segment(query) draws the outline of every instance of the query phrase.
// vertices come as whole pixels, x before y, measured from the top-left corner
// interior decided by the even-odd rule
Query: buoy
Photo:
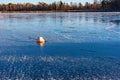
[[[38,37],[37,40],[38,43],[45,43],[45,39],[42,37]]]

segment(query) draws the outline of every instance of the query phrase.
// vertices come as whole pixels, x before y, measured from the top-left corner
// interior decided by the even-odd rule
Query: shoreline
[[[37,13],[50,12],[120,12],[120,11],[94,11],[90,10],[92,11],[88,10],[74,10],[62,11],[51,11],[47,10],[49,11],[0,11],[0,13]]]

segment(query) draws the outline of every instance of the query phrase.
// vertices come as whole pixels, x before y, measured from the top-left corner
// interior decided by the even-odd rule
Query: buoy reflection
[[[42,47],[44,46],[45,42],[40,43],[38,42],[36,43]]]

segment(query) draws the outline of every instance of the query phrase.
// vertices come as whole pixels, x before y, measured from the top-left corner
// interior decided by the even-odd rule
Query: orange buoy
[[[44,46],[45,42],[45,39],[43,37],[39,37],[37,38],[37,42],[40,46]]]
[[[42,37],[38,37],[37,39],[37,43],[42,44],[46,43],[45,42],[45,39]]]

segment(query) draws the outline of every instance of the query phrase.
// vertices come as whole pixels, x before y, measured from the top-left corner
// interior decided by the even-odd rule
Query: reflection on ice
[[[107,37],[112,38],[108,41],[116,41],[120,39],[118,36],[113,36],[117,33],[119,33],[119,24],[112,22],[110,22],[110,20],[119,20],[120,18],[120,14],[119,12],[113,13],[115,12],[107,13],[102,12],[98,13],[91,12],[87,13],[78,13],[80,12],[74,13],[61,13],[57,12],[59,13],[4,13],[0,14],[0,16],[2,16],[5,18],[1,21],[0,22],[0,31],[2,31],[2,33],[0,33],[0,38],[3,38],[3,39],[0,43],[3,42],[4,45],[4,38],[6,39],[10,39],[6,42],[11,42],[10,40],[14,41],[16,43],[14,44],[22,45],[16,42],[19,41],[24,42],[29,41],[27,42],[32,41],[27,39],[28,36],[35,37],[40,36],[38,35],[44,36],[47,40],[49,42],[53,43],[53,42],[57,43],[62,42],[73,42],[77,43],[86,42],[96,42],[107,41],[109,40],[104,37]],[[115,25],[117,27],[112,27]],[[112,26],[111,24],[112,23]],[[108,25],[109,24],[111,25]],[[5,27],[2,27],[3,26]],[[8,36],[9,35],[11,36]],[[5,37],[2,37],[3,36]],[[104,38],[101,38],[102,37]]]

